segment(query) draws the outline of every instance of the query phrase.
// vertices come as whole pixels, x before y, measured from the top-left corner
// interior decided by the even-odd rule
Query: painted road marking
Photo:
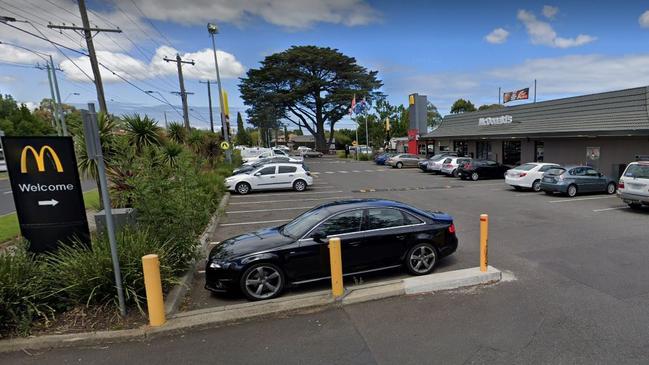
[[[558,203],[573,202],[577,201],[594,200],[604,199],[617,198],[617,196],[605,196],[603,197],[596,197],[576,198],[567,198],[562,200],[558,200],[548,201],[548,203]]]
[[[198,270],[197,273],[200,274],[205,274],[205,270]]]
[[[336,172],[329,171],[324,172],[327,174],[333,174]]]
[[[345,174],[349,172],[348,171],[342,170],[337,172],[341,173]]]
[[[276,220],[256,221],[242,222],[234,223],[230,223],[220,224],[220,226],[228,226],[249,225],[260,224],[273,223],[284,222],[292,220],[293,219],[282,219],[280,220]]]
[[[608,208],[600,209],[594,209],[593,212],[601,212],[614,210],[629,209],[631,209],[627,206],[623,206],[619,207]]]
[[[261,212],[274,211],[281,211],[292,210],[309,209],[314,207],[312,206],[308,206],[306,207],[293,207],[283,208],[263,209],[251,210],[231,211],[227,211],[226,214],[232,214],[251,213]]]
[[[251,204],[274,203],[281,203],[301,201],[312,201],[333,200],[342,199],[353,198],[353,196],[339,196],[337,197],[315,198],[300,199],[282,200],[272,200],[262,201],[240,202],[230,202],[229,205],[241,205]]]
[[[3,192],[4,195],[11,194],[12,194],[12,193],[11,189],[10,191]]]
[[[325,191],[315,192],[317,191],[309,192],[297,192],[291,191],[279,193],[257,194],[248,195],[240,196],[235,196],[232,198],[247,198],[262,197],[269,196],[286,195],[288,194],[293,195],[297,194],[302,195],[326,194],[331,193],[340,193],[344,191],[338,190],[332,190],[330,191]]]

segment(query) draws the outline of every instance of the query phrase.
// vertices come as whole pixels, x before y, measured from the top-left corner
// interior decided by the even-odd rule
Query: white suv
[[[545,172],[553,168],[561,167],[559,165],[550,163],[527,163],[517,166],[509,170],[505,174],[505,182],[517,190],[527,189],[531,189],[536,192],[541,191],[541,181]]]
[[[637,209],[644,205],[649,205],[649,161],[640,161],[638,162],[633,162],[628,165],[619,181],[617,195],[632,208]]]
[[[299,164],[281,163],[274,163],[262,166],[252,171],[231,176],[225,179],[225,184],[228,190],[234,192],[241,194],[246,194],[251,191],[260,190],[283,189],[292,189],[299,192],[306,190],[308,186],[313,185],[313,178],[309,172],[305,170],[303,166]]]

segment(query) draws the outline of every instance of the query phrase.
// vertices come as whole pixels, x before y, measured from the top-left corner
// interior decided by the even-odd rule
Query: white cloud
[[[405,95],[414,91],[424,94],[444,113],[448,112],[453,101],[459,98],[467,98],[477,105],[497,102],[497,89],[502,86],[504,90],[532,87],[534,78],[538,80],[539,101],[562,97],[578,95],[649,85],[649,53],[613,57],[595,54],[587,55],[574,55],[561,57],[530,59],[522,63],[474,72],[454,72],[420,75],[399,79],[386,85],[386,92],[391,95]]]
[[[544,5],[543,10],[542,8],[542,13],[546,18],[550,19],[554,19],[554,18],[558,13],[560,8],[548,5]]]
[[[538,20],[532,12],[525,10],[519,10],[517,16],[517,17],[525,26],[533,44],[544,45],[559,48],[567,48],[581,46],[595,41],[598,38],[588,35],[580,34],[574,38],[569,38],[559,37],[550,24],[546,22]]]
[[[173,59],[178,51],[170,47],[162,46],[155,53],[151,61],[147,63],[122,53],[115,53],[107,51],[97,51],[98,61],[121,76],[130,80],[143,80],[170,75],[176,75],[177,69],[175,62],[165,62],[163,58],[168,57]],[[183,72],[186,79],[215,79],[215,73],[212,49],[204,49],[199,51],[190,53],[181,53],[182,60],[194,60],[196,65],[183,64]],[[217,49],[217,55],[219,59],[219,70],[223,78],[234,78],[242,75],[245,69],[235,56]],[[70,60],[65,60],[60,64],[66,76],[73,81],[91,82]],[[73,60],[81,69],[92,77],[92,72],[88,58],[83,56]],[[103,82],[118,82],[123,81],[116,75],[101,66],[100,67]]]
[[[649,10],[647,10],[639,17],[638,21],[641,27],[645,28],[649,28]]]
[[[0,61],[7,62],[26,64],[34,64],[39,63],[43,64],[45,59],[33,53],[10,45],[4,44],[0,44]]]
[[[12,83],[16,81],[16,78],[12,76],[6,75],[0,75],[0,83],[6,83],[4,84]]]
[[[195,0],[188,1],[166,0],[136,0],[139,8],[143,10],[145,14],[153,19],[177,22],[183,24],[204,24],[210,21],[217,21],[233,23],[242,23],[253,17],[259,17],[272,24],[294,28],[305,28],[319,22],[354,26],[365,25],[379,20],[381,16],[379,12],[371,6],[364,0],[332,0],[328,1],[316,0]]]
[[[502,28],[496,28],[486,36],[485,35],[485,40],[490,43],[495,44],[500,44],[504,43],[507,39],[509,35],[508,31]]]

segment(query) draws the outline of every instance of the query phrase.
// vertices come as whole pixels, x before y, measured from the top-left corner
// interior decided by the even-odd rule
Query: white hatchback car
[[[508,170],[505,174],[505,183],[513,187],[517,190],[527,189],[531,189],[536,192],[541,191],[541,181],[545,172],[553,168],[561,167],[557,164],[549,163],[526,163]]]
[[[639,161],[637,162],[633,162],[628,165],[619,181],[617,193],[620,198],[633,209],[637,209],[644,205],[649,206],[649,161]]]
[[[313,184],[313,178],[309,172],[305,170],[303,166],[298,164],[278,163],[264,165],[247,173],[238,174],[225,179],[225,185],[229,191],[236,192],[243,195],[253,191],[259,190],[292,189],[299,192],[303,191]]]
[[[462,165],[471,161],[471,158],[465,157],[447,157],[442,163],[440,172],[448,176],[458,177],[457,172],[457,168]]]

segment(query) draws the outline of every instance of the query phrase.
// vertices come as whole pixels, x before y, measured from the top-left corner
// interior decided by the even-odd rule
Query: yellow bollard
[[[161,284],[159,264],[160,266],[158,255],[151,254],[142,257],[143,269],[146,293],[149,318],[150,325],[154,327],[163,325],[166,321],[165,311]]]
[[[342,272],[341,244],[340,238],[331,238],[329,241],[330,269],[331,271],[332,293],[333,297],[336,298],[342,296],[344,292]]]
[[[481,214],[480,217],[480,271],[485,272],[487,271],[488,261],[488,214]]]

